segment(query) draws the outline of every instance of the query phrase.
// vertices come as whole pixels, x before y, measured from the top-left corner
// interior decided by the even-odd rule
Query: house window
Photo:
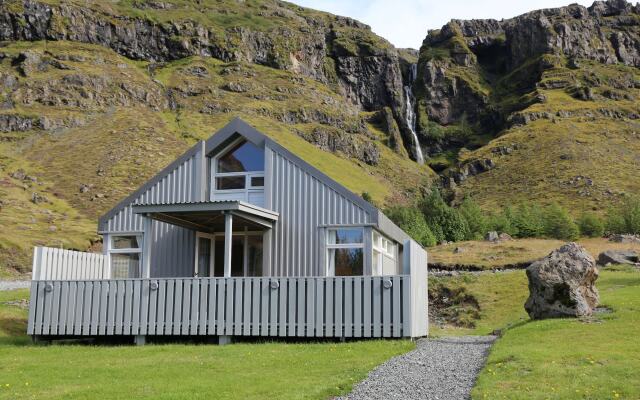
[[[388,275],[395,275],[399,274],[397,258],[397,244],[378,233],[379,232],[373,231],[372,245],[372,274],[377,276]]]
[[[119,235],[110,237],[111,242],[109,252],[111,263],[111,277],[114,279],[141,278],[141,249],[142,235]]]
[[[259,206],[263,206],[264,180],[264,167],[265,161],[264,150],[245,140],[241,140],[232,144],[218,156],[212,160],[212,175],[213,183],[212,200],[239,200],[251,202]]]
[[[364,234],[362,228],[341,228],[337,229],[328,229],[327,234],[327,276],[359,276],[363,275],[364,259]]]

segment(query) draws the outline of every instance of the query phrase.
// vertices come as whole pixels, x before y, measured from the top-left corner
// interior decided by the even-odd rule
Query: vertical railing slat
[[[334,282],[335,278],[327,278],[325,281],[325,311],[326,315],[325,322],[325,333],[324,333],[326,337],[334,337],[334,303],[335,305],[334,296]]]
[[[199,304],[200,286],[200,280],[196,278],[190,280],[191,282],[191,299],[190,314],[189,335],[196,335],[198,331],[199,326],[200,312]]]
[[[400,296],[401,292],[401,281],[399,276],[393,276],[392,281],[392,302],[393,326],[393,330],[392,335],[395,337],[401,337],[401,300]]]
[[[242,326],[242,335],[249,336],[251,333],[252,298],[252,278],[245,278],[241,281],[244,287],[243,291],[244,295],[243,299]]]
[[[288,329],[287,336],[296,336],[296,317],[297,289],[297,282],[295,278],[289,278],[288,281]]]
[[[251,327],[251,334],[254,336],[258,336],[260,333],[260,314],[261,284],[261,280],[258,278],[251,278],[252,292],[252,304]]]
[[[198,335],[207,335],[208,310],[208,303],[209,279],[200,279],[200,301],[199,322]]]
[[[373,277],[372,280],[373,304],[372,308],[373,314],[372,321],[373,327],[373,337],[382,337],[381,322],[381,312],[382,292],[381,277]]]
[[[106,335],[113,335],[114,333],[115,318],[116,312],[117,283],[116,281],[108,281],[108,309],[107,320]]]
[[[226,292],[225,301],[226,306],[225,315],[225,335],[233,335],[233,327],[234,305],[234,287],[232,278],[225,278],[224,283]]]
[[[243,288],[242,282],[243,278],[236,278],[234,284],[235,284],[234,293],[234,326],[233,335],[240,335],[242,332],[242,324],[243,320],[242,316],[243,310],[242,302],[244,297]]]
[[[158,281],[157,298],[156,327],[154,333],[158,335],[164,334],[165,324],[165,320],[166,310],[165,301],[167,290],[167,281],[163,279]]]
[[[183,283],[184,283],[182,279],[176,279],[175,282],[174,301],[173,324],[173,335],[180,335],[181,331],[182,323],[181,317],[182,313],[183,289]]]
[[[353,278],[349,277],[344,277],[344,291],[343,295],[344,313],[344,320],[343,337],[352,337],[353,335]]]
[[[212,335],[216,334],[216,322],[217,292],[217,278],[209,279],[208,309],[208,321],[207,334]]]
[[[306,323],[305,336],[309,337],[314,336],[315,332],[315,280],[317,279],[311,278],[306,279]]]
[[[316,312],[315,335],[317,337],[324,337],[324,315],[325,311],[324,294],[324,278],[315,278],[316,290],[316,296],[315,300],[316,304]]]
[[[216,328],[217,335],[224,335],[225,329],[225,301],[226,297],[225,278],[216,279],[217,289],[217,311]]]
[[[361,277],[354,278],[353,295],[353,327],[354,337],[362,337],[363,334],[362,329],[362,286],[363,278]]]

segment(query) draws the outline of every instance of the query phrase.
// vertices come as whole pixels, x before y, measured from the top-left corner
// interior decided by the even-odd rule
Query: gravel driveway
[[[26,288],[30,288],[31,281],[6,281],[0,280],[0,291]]]
[[[437,339],[420,339],[415,350],[387,361],[371,372],[366,379],[355,386],[353,392],[342,399],[409,399],[457,400],[468,399],[478,373],[484,365],[489,350],[496,338],[495,336],[463,336]]]

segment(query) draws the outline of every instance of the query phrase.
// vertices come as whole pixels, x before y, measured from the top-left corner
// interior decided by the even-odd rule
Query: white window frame
[[[112,272],[113,268],[112,263],[112,254],[139,254],[139,275],[142,279],[144,277],[143,264],[144,266],[143,259],[144,236],[142,233],[130,232],[125,232],[121,233],[119,232],[117,233],[111,233],[108,235],[107,252],[109,267],[109,277],[112,278]],[[114,246],[114,239],[117,237],[136,237],[139,247],[137,248],[132,248],[116,249]]]
[[[378,251],[377,261],[378,271],[372,270],[372,275],[377,276],[383,276],[383,270],[382,272],[384,258],[385,256],[393,260],[396,264],[396,269],[398,266],[398,244],[381,233],[375,230],[372,230],[372,261],[375,256],[376,258],[375,252]],[[393,251],[389,251],[388,245],[393,245]],[[372,262],[372,268],[377,263]]]
[[[217,172],[217,164],[219,159],[230,151],[233,147],[242,142],[249,142],[243,137],[242,137],[235,140],[221,150],[218,154],[211,158],[211,163],[210,167],[211,173],[211,181],[210,200],[214,201],[216,198],[216,194],[237,194],[242,195],[244,201],[248,201],[251,193],[264,193],[264,186],[251,186],[251,180],[255,177],[262,177],[264,183],[265,171],[265,165],[263,165],[262,171],[238,172],[233,172],[221,173]],[[217,189],[217,178],[224,177],[238,177],[243,175],[245,179],[245,187],[242,189],[225,189],[221,190]]]
[[[195,253],[194,270],[194,277],[200,277],[197,275],[198,269],[198,262],[197,257],[199,249],[199,237],[211,238],[211,256],[209,270],[209,276],[213,277],[215,270],[215,240],[220,237],[224,238],[225,234],[223,233],[207,233],[198,231],[196,234]],[[242,232],[233,232],[231,236],[241,236],[243,239],[243,277],[248,277],[248,259],[249,247],[248,236],[259,236],[264,239],[263,231],[252,231],[246,230]]]
[[[364,254],[365,248],[365,236],[364,238],[365,232],[364,227],[344,227],[334,226],[336,227],[326,228],[325,243],[326,260],[325,271],[325,275],[329,277],[335,277],[335,265],[332,264],[331,261],[330,253],[332,249],[352,249],[357,248],[362,249]],[[330,241],[330,237],[331,231],[335,231],[338,230],[357,230],[361,231],[362,235],[362,243],[353,243],[331,244]],[[365,267],[363,264],[363,277],[365,273]]]
[[[199,277],[198,272],[198,262],[199,246],[200,238],[206,238],[210,240],[210,261],[208,271],[208,275],[209,277],[213,276],[214,269],[215,249],[215,235],[207,233],[201,232],[196,232],[195,248],[194,267],[194,277]]]

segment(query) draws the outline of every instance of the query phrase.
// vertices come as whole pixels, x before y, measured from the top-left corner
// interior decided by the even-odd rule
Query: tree
[[[447,241],[462,241],[469,236],[469,226],[466,220],[459,211],[451,207],[445,203],[437,189],[434,189],[430,195],[421,203],[421,208],[427,223],[431,228],[438,242]]]
[[[405,207],[397,206],[387,210],[386,215],[395,223],[415,240],[422,245],[426,247],[430,247],[437,244],[436,239],[429,227],[421,211],[414,207]]]
[[[612,233],[629,234],[640,234],[640,197],[635,196],[625,199],[619,207],[610,210],[607,217],[607,231]]]
[[[517,233],[515,235],[522,238],[539,237],[543,235],[544,231],[544,218],[543,213],[540,207],[526,203],[520,203],[515,209],[512,214],[511,223]]]
[[[604,234],[604,224],[600,217],[592,213],[583,213],[578,220],[578,226],[580,230],[581,235],[589,237],[602,237]]]
[[[563,240],[576,240],[579,236],[579,231],[578,227],[565,209],[555,202],[545,210],[544,223],[544,232],[546,236]]]
[[[459,207],[459,211],[467,222],[469,229],[469,236],[465,239],[472,240],[479,240],[483,238],[487,231],[487,218],[485,214],[478,204],[474,202],[471,198],[465,198]]]

